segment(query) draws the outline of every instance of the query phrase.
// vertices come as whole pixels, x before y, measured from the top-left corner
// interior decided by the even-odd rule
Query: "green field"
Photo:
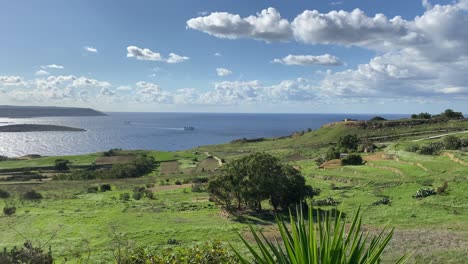
[[[279,139],[270,139],[254,143],[234,143],[204,147],[184,152],[147,152],[159,162],[177,161],[180,170],[194,168],[197,176],[211,176],[213,172],[202,172],[197,169],[208,158],[206,152],[229,161],[237,157],[258,151],[265,151],[277,156],[285,162],[294,154],[301,154],[288,162],[300,169],[309,184],[322,190],[315,200],[331,197],[341,202],[336,208],[351,217],[361,205],[366,230],[374,234],[385,226],[396,227],[395,235],[384,258],[384,264],[407,252],[413,252],[412,259],[422,263],[466,263],[468,256],[468,165],[463,165],[459,160],[468,162],[468,155],[464,150],[446,151],[453,155],[423,155],[406,151],[406,147],[413,144],[424,145],[441,139],[416,140],[439,134],[435,129],[468,129],[468,122],[450,122],[444,125],[440,124],[390,130],[364,131],[340,124],[306,133],[301,136]],[[168,239],[176,239],[184,246],[197,244],[209,240],[220,239],[240,247],[240,242],[234,231],[248,234],[248,221],[220,213],[219,207],[208,200],[207,192],[192,192],[191,184],[175,185],[176,181],[187,183],[194,175],[184,173],[162,175],[159,166],[154,172],[144,177],[132,179],[79,181],[51,181],[33,184],[28,183],[0,185],[0,189],[9,190],[15,197],[0,200],[1,208],[5,204],[15,204],[17,211],[13,216],[0,216],[0,247],[9,247],[22,244],[27,237],[39,243],[49,242],[59,263],[69,258],[69,263],[75,263],[89,255],[93,263],[108,263],[112,260],[115,247],[115,232],[125,234],[131,244],[157,249],[168,247]],[[333,169],[319,169],[315,161],[316,157],[321,154],[341,136],[347,133],[357,133],[363,137],[405,134],[424,131],[424,134],[406,135],[392,141],[379,142],[386,146],[378,152],[389,154],[380,158],[375,154],[366,154],[367,163],[362,166],[346,166]],[[51,166],[57,157],[48,157],[36,159],[0,162],[0,169]],[[132,188],[152,184],[155,198],[124,201],[119,198],[122,193],[132,194]],[[421,188],[436,188],[443,185],[444,180],[448,183],[447,193],[419,199],[411,197]],[[20,194],[31,188],[43,194],[45,198],[38,202],[26,202],[19,199]],[[275,234],[275,228],[270,219],[264,220],[251,216],[250,221],[265,232]],[[65,157],[75,164],[91,164],[101,153],[87,155]],[[87,188],[107,183],[112,184],[112,191],[106,192],[88,193]],[[376,201],[385,197],[392,200],[391,205],[371,205]],[[332,206],[323,206],[323,210],[331,210]]]

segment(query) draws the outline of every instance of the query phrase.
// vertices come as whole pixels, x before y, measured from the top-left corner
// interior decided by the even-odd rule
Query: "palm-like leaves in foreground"
[[[257,250],[241,236],[242,241],[253,256],[254,263],[307,264],[343,264],[347,263],[366,264],[379,263],[383,252],[393,235],[394,229],[390,230],[386,235],[385,229],[377,236],[373,238],[369,241],[369,235],[361,232],[362,222],[359,209],[350,225],[346,229],[346,224],[340,215],[334,218],[327,214],[321,220],[319,213],[317,223],[313,221],[312,209],[308,210],[308,217],[309,221],[305,219],[302,210],[297,209],[297,216],[295,220],[290,212],[290,219],[291,225],[288,229],[286,223],[278,218],[276,220],[282,240],[275,243],[271,242],[260,232],[259,235],[251,226],[251,231],[255,240],[258,249]],[[234,250],[236,254],[242,263],[251,263],[235,249]],[[405,255],[399,259],[396,263],[403,263],[409,258]]]

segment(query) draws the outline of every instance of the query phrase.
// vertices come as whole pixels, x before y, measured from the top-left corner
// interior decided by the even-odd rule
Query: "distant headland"
[[[106,114],[96,110],[89,108],[62,107],[48,106],[20,106],[0,105],[0,117],[17,118],[22,118],[45,117],[60,117],[87,116],[105,116]]]
[[[55,131],[67,131],[74,132],[87,131],[85,130],[80,128],[76,128],[64,126],[51,125],[29,124],[13,124],[15,125],[10,125],[0,126],[0,133],[7,132],[34,132]]]

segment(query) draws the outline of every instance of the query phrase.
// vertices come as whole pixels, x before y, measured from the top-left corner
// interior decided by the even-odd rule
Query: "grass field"
[[[361,205],[365,229],[371,233],[375,233],[385,226],[396,227],[396,231],[383,262],[388,263],[404,253],[413,252],[412,260],[421,263],[465,263],[468,258],[468,167],[459,161],[468,161],[468,154],[463,151],[449,151],[450,155],[428,156],[405,151],[406,147],[415,143],[413,139],[421,139],[420,135],[383,143],[388,146],[379,153],[365,156],[366,164],[362,166],[342,166],[338,163],[324,169],[319,169],[315,161],[345,129],[340,126],[306,133],[301,137],[271,140],[254,143],[237,143],[203,147],[192,151],[178,152],[148,152],[162,163],[153,174],[136,179],[78,181],[74,182],[52,181],[36,184],[18,184],[0,185],[0,189],[5,189],[14,194],[13,198],[0,200],[0,205],[15,204],[18,210],[12,217],[0,216],[0,248],[23,244],[25,238],[32,238],[39,243],[50,240],[50,244],[60,264],[66,258],[70,259],[69,263],[76,263],[78,258],[77,252],[82,252],[81,257],[87,256],[88,248],[92,263],[108,263],[112,258],[116,233],[124,234],[132,245],[142,245],[152,248],[168,248],[167,239],[176,239],[183,245],[191,245],[214,239],[231,242],[236,246],[240,246],[235,230],[247,235],[248,225],[245,220],[220,214],[218,206],[208,200],[208,194],[204,192],[192,192],[190,184],[174,185],[175,180],[184,181],[194,176],[189,171],[196,171],[196,176],[209,176],[208,172],[202,174],[199,168],[214,169],[219,165],[215,158],[207,158],[206,152],[228,160],[257,151],[267,151],[300,169],[309,184],[322,190],[315,200],[331,197],[341,202],[336,208],[351,217]],[[133,187],[154,184],[155,199],[148,199],[123,201],[119,198],[122,193],[132,194]],[[50,164],[56,157],[33,160],[0,162],[0,168],[15,167]],[[421,188],[438,188],[445,180],[449,184],[446,193],[419,199],[411,197]],[[251,216],[249,221],[268,234],[276,234],[272,221]],[[35,189],[46,197],[40,202],[25,202],[19,199],[20,194],[30,189]],[[109,182],[112,186],[111,192],[86,193],[89,187],[98,185]],[[85,164],[95,161],[99,154],[74,156],[75,161]],[[392,201],[391,205],[371,205],[382,198],[388,198]],[[419,145],[440,139],[431,139],[415,142]],[[324,206],[320,209],[331,210],[332,206]],[[372,134],[384,135],[381,130]]]

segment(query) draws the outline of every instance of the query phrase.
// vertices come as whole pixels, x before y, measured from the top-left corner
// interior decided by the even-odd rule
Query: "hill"
[[[104,116],[105,114],[99,111],[89,108],[62,107],[48,106],[18,106],[0,105],[0,117],[19,118],[44,117],[49,117],[72,116]]]
[[[18,124],[16,125],[10,125],[0,126],[0,132],[34,132],[53,131],[87,131],[83,129],[64,126],[50,125],[26,124]]]

